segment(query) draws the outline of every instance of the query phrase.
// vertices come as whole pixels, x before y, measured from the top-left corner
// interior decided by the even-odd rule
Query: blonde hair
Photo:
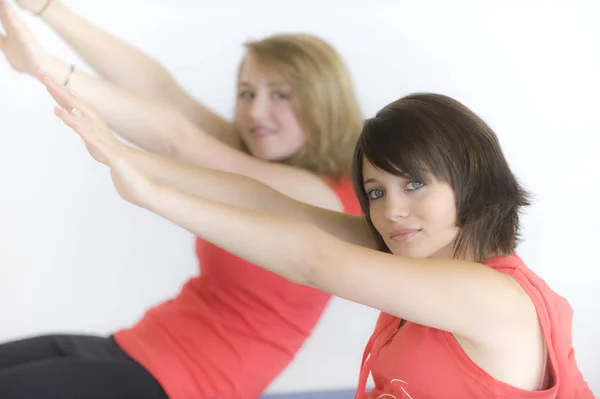
[[[296,116],[307,135],[306,143],[300,151],[282,162],[324,176],[336,178],[350,174],[353,151],[362,128],[363,117],[355,95],[349,72],[339,54],[326,42],[314,36],[306,34],[279,34],[257,41],[246,42],[247,55],[251,55],[262,66],[276,70],[292,87],[291,100]],[[240,73],[243,65],[243,61],[240,66]]]

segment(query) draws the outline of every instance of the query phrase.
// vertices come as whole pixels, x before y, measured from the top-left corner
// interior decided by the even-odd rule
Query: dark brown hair
[[[377,168],[396,175],[401,175],[427,183],[427,171],[438,181],[448,183],[454,190],[457,207],[457,225],[460,229],[455,245],[455,256],[472,256],[479,261],[493,256],[508,255],[514,252],[519,239],[519,212],[522,207],[529,205],[528,194],[520,185],[510,169],[495,134],[487,124],[467,107],[452,98],[437,94],[419,93],[404,97],[388,105],[364,123],[363,130],[355,150],[353,166],[355,188],[364,214],[381,251],[390,252],[382,238],[376,230],[369,215],[369,201],[363,185],[363,160],[366,159]]]

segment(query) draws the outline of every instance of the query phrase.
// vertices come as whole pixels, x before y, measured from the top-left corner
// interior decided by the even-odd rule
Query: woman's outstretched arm
[[[143,96],[166,102],[181,112],[200,129],[228,144],[239,145],[239,140],[234,133],[230,122],[196,100],[187,93],[161,64],[139,49],[107,31],[72,10],[59,0],[18,0],[17,3],[23,8],[35,14],[43,9],[40,17],[84,60],[104,79],[126,90]],[[141,13],[131,14],[133,25],[137,18],[144,17],[143,9]],[[51,68],[51,64],[41,65],[47,70]]]
[[[142,172],[131,160],[107,146],[97,146],[98,150],[110,167],[116,189],[125,200],[149,210],[232,253],[294,282],[311,286],[340,297],[366,305],[417,323],[451,332],[486,348],[501,343],[512,342],[513,336],[536,327],[537,317],[530,299],[512,278],[479,263],[448,259],[414,259],[385,253],[351,243],[359,240],[344,240],[337,237],[333,229],[320,229],[318,220],[305,220],[236,206],[193,195],[155,182]],[[60,108],[56,113],[86,140],[85,131],[93,131],[97,122],[78,111],[70,114]],[[350,236],[359,237],[361,227],[356,226]],[[343,227],[341,222],[337,224],[337,232]]]

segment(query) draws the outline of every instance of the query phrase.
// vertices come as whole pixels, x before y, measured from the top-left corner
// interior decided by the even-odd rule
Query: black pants
[[[139,399],[168,399],[166,394],[150,373],[123,352],[112,338],[72,335],[53,335],[25,339],[0,345],[0,398],[5,399]]]

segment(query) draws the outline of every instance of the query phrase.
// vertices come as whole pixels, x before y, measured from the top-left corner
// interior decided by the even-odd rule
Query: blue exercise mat
[[[354,390],[346,390],[344,391],[332,391],[310,392],[301,393],[283,394],[272,394],[266,395],[261,399],[353,399],[355,392]]]

